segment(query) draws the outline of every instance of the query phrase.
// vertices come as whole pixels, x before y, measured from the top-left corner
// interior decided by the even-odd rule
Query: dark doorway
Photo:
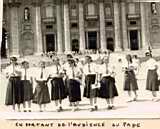
[[[72,51],[78,52],[79,50],[79,43],[77,39],[73,39],[72,42]]]
[[[91,31],[93,32],[88,32],[88,49],[97,49],[97,32],[95,31]]]
[[[55,51],[55,35],[53,34],[47,34],[46,37],[46,50],[47,52],[54,51]]]
[[[7,50],[6,45],[7,45],[6,40],[7,36],[7,32],[4,27],[2,30],[2,36],[1,49],[1,56],[2,58],[6,58],[7,56],[7,51],[6,48]]]
[[[130,46],[131,50],[138,50],[139,49],[138,36],[138,31],[136,30],[131,30],[130,33]]]
[[[113,38],[107,38],[107,49],[111,51],[114,51],[114,43]]]

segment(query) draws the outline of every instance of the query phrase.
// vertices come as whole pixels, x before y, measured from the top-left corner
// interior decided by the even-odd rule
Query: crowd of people
[[[9,81],[8,82],[5,103],[5,105],[12,105],[15,112],[17,104],[18,112],[22,111],[20,106],[22,103],[24,112],[31,112],[31,106],[33,102],[39,106],[39,111],[42,112],[46,110],[46,104],[51,103],[51,101],[54,101],[57,111],[59,112],[63,111],[62,103],[64,99],[68,98],[70,106],[71,106],[73,111],[77,111],[78,109],[79,103],[82,99],[82,95],[89,100],[90,106],[90,111],[94,111],[98,110],[97,98],[102,98],[106,100],[106,106],[108,110],[114,109],[114,98],[119,96],[116,80],[115,64],[110,62],[110,53],[106,53],[95,60],[93,60],[93,57],[89,54],[85,56],[84,60],[80,60],[79,58],[75,57],[71,54],[67,54],[65,60],[60,59],[58,56],[48,56],[51,62],[49,66],[45,61],[41,60],[38,66],[34,67],[30,67],[30,62],[24,59],[19,65],[17,62],[17,57],[10,57],[10,65],[6,68],[5,73]],[[137,92],[138,86],[136,75],[139,70],[140,64],[139,60],[136,55],[132,57],[129,53],[126,57],[126,62],[121,69],[124,73],[124,85],[123,90],[127,91],[130,99],[129,101],[137,101],[138,96]],[[158,74],[158,64],[154,58],[152,58],[152,54],[148,52],[145,56],[148,58],[146,63],[148,72],[147,75],[146,86],[146,90],[150,90],[153,96],[153,102],[157,97],[157,93],[159,90],[160,82],[160,78]],[[84,87],[84,91],[85,92],[81,93],[81,85],[85,86]],[[49,92],[48,84],[52,85],[51,86],[51,92]],[[120,58],[118,61],[119,62],[123,61]],[[131,95],[134,94],[134,96]]]

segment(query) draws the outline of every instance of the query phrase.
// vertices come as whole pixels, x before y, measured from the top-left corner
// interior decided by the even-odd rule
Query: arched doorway
[[[107,38],[107,49],[113,51],[114,51],[114,43],[113,38],[109,37],[111,38]]]
[[[7,56],[7,32],[5,28],[3,28],[2,31],[2,36],[1,49],[1,56],[2,58],[6,58]]]
[[[79,41],[77,39],[73,39],[72,42],[72,51],[77,52],[79,52]]]

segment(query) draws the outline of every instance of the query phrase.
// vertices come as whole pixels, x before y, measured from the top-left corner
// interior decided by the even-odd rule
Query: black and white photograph
[[[84,127],[121,128],[139,128],[141,123],[115,123],[111,121],[109,126],[102,123],[94,123],[97,120],[115,120],[119,119],[140,120],[160,120],[160,0],[0,0],[0,7],[0,67],[0,119],[17,121],[26,120],[32,121],[37,120],[94,120],[93,123],[81,123],[78,127]],[[64,125],[64,127],[76,127],[71,121]],[[13,128],[22,126],[22,123],[16,123]],[[27,127],[34,127],[31,123]],[[40,127],[40,123],[34,126]],[[58,123],[59,126],[63,126]]]

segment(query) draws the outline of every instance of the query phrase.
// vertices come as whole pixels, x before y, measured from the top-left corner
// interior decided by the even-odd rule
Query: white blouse
[[[104,76],[112,76],[115,71],[114,71],[114,66],[111,66],[110,64],[108,64],[108,68],[106,67],[106,64],[99,65],[99,67],[97,69],[99,74],[101,74],[103,78]],[[107,71],[108,71],[108,72]],[[107,72],[107,73],[106,72]]]
[[[35,78],[38,82],[38,79],[40,81],[47,80],[49,76],[48,72],[46,68],[43,69],[43,77],[41,79],[41,68],[37,68],[36,72],[35,73]]]
[[[32,71],[31,70],[33,69],[28,68],[26,71],[26,73],[25,72],[25,69],[21,68],[21,80],[26,80],[24,79],[29,80],[32,78]],[[25,74],[27,75],[26,76],[25,78]]]
[[[83,68],[83,72],[85,75],[92,74],[96,74],[97,70],[95,69],[97,69],[97,65],[94,63],[87,64],[89,63],[85,64]]]
[[[5,74],[8,76],[13,76],[14,73],[14,76],[21,76],[21,72],[19,66],[14,66],[14,67],[13,69],[13,65],[9,65],[5,70]]]
[[[46,70],[49,76],[52,77],[59,77],[59,73],[63,73],[61,72],[63,71],[61,66],[60,65],[56,66],[57,65],[53,65],[51,66],[46,68]]]
[[[152,58],[150,58],[150,59],[146,61],[146,65],[148,70],[152,70],[157,69],[155,68],[159,65],[158,64],[156,60]]]
[[[74,67],[72,68],[73,67],[68,67],[66,70],[66,72],[68,79],[79,79],[77,78],[81,75],[81,71],[78,67]]]

